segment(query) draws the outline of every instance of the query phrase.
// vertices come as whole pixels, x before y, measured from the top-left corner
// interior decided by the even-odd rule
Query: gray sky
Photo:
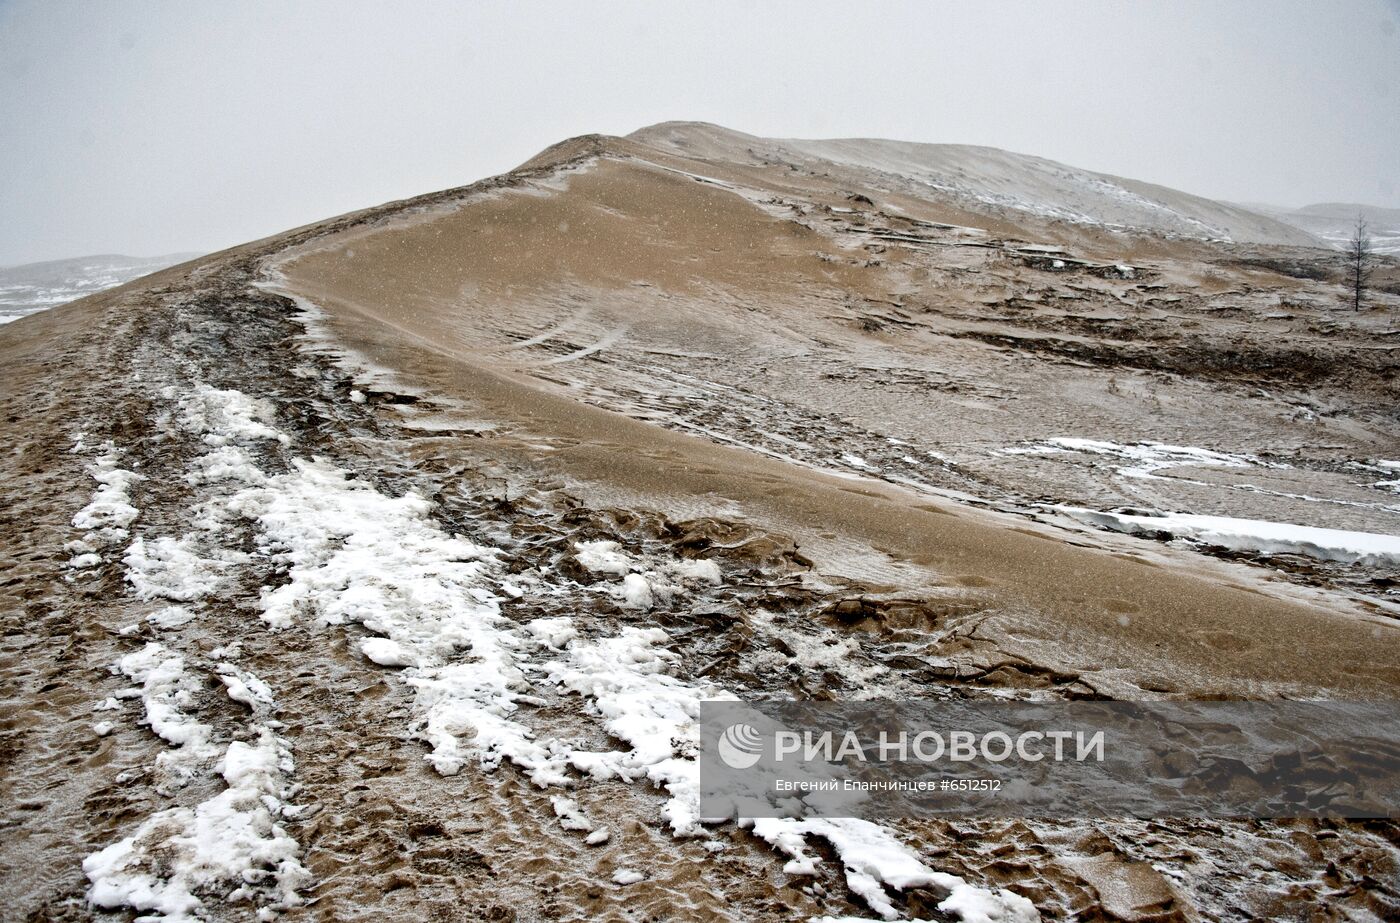
[[[0,0],[0,264],[106,252],[142,255],[218,248],[366,205],[464,183],[511,168],[555,141],[586,132],[622,133],[667,119],[698,119],[776,137],[866,136],[992,145],[1231,200],[1295,205],[1340,200],[1400,208],[1400,1],[947,4],[919,3],[548,4],[67,2]]]

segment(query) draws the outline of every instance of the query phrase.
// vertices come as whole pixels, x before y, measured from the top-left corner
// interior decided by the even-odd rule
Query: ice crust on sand
[[[1373,533],[1356,532],[1247,519],[1175,513],[1148,515],[1098,511],[1075,507],[1060,506],[1054,508],[1078,520],[1097,527],[1130,534],[1153,536],[1165,533],[1174,537],[1237,551],[1258,554],[1293,554],[1342,563],[1382,567],[1400,565],[1400,537]]]
[[[1183,466],[1230,468],[1262,467],[1285,468],[1282,464],[1267,462],[1253,455],[1221,452],[1192,446],[1182,446],[1151,442],[1124,444],[1092,439],[1059,437],[1029,446],[1020,446],[999,450],[1002,455],[1042,455],[1066,452],[1077,452],[1120,460],[1123,464],[1118,467],[1118,473],[1125,477],[1153,479],[1162,477],[1157,472]]]

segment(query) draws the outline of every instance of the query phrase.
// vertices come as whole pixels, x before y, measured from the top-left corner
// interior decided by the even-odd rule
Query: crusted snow
[[[596,825],[582,810],[576,800],[560,795],[555,795],[551,797],[551,804],[562,829],[573,831],[590,832],[594,831]]]
[[[384,666],[399,667],[416,666],[418,662],[412,651],[406,648],[401,644],[388,638],[370,638],[361,642],[360,647],[362,653],[369,659],[377,664]]]
[[[185,475],[185,481],[195,486],[229,480],[234,480],[253,484],[262,483],[265,479],[263,473],[253,462],[248,452],[240,447],[232,445],[222,445],[194,460],[192,470]]]
[[[405,678],[416,690],[416,731],[432,745],[431,763],[442,773],[456,773],[473,750],[494,761],[504,756],[544,764],[550,761],[527,740],[525,729],[511,719],[518,693],[525,685],[514,651],[521,643],[501,615],[490,578],[492,550],[444,532],[431,520],[429,502],[412,493],[392,498],[352,479],[348,473],[325,462],[296,460],[291,472],[268,479],[265,486],[245,488],[227,502],[227,507],[255,523],[264,551],[288,566],[287,583],[263,593],[261,618],[277,629],[303,619],[331,625],[360,624],[386,642],[360,648],[373,661],[406,667]],[[458,737],[474,729],[476,738],[468,747]]]
[[[571,618],[561,616],[535,619],[524,626],[527,633],[536,641],[557,651],[579,636]]]
[[[886,666],[859,658],[861,647],[858,639],[839,633],[819,624],[811,624],[802,631],[781,631],[787,653],[770,648],[754,652],[751,661],[751,668],[785,670],[793,663],[806,669],[831,670],[840,675],[856,690],[855,697],[881,694],[879,688],[870,688],[868,692],[863,692],[870,680],[890,672]],[[755,609],[749,616],[755,625],[775,634],[779,633],[773,613],[763,609]]]
[[[715,561],[707,559],[694,559],[678,562],[675,566],[675,571],[680,577],[702,583],[717,585],[721,584],[723,579],[721,569]]]
[[[579,564],[587,570],[596,573],[610,573],[623,576],[629,573],[636,563],[632,557],[621,550],[621,546],[616,541],[604,541],[575,542],[575,557]]]
[[[621,585],[619,595],[625,608],[649,610],[654,604],[654,595],[651,587],[646,578],[638,574],[632,573],[624,577]]]
[[[217,389],[205,384],[199,384],[179,399],[180,421],[187,429],[203,433],[203,441],[208,445],[218,447],[236,439],[268,439],[287,440],[271,424],[274,414],[270,403],[249,396],[240,391]]]
[[[842,859],[848,886],[884,919],[896,919],[899,915],[885,889],[903,890],[920,887],[935,887],[951,893],[937,908],[955,914],[968,923],[994,921],[1033,921],[1041,919],[1030,900],[1003,889],[992,891],[971,885],[958,876],[931,870],[885,828],[877,824],[853,818],[761,818],[740,821],[756,835],[791,858],[784,871],[797,875],[814,875],[819,857],[808,851],[807,836],[817,836],[827,841]]]
[[[570,642],[566,658],[550,661],[542,667],[550,682],[586,698],[589,709],[601,717],[607,733],[632,747],[630,752],[615,751],[600,753],[573,751],[569,760],[575,767],[599,778],[646,778],[672,796],[663,809],[663,816],[677,835],[699,835],[698,767],[693,754],[698,742],[698,718],[702,699],[734,699],[716,687],[690,684],[667,673],[678,657],[661,646],[670,640],[664,629],[627,626],[615,636]]]
[[[185,657],[154,641],[120,659],[115,668],[141,686],[139,690],[150,729],[177,749],[162,752],[155,761],[158,778],[176,772],[184,782],[218,758],[214,770],[224,781],[224,790],[192,807],[176,806],[156,812],[125,837],[86,857],[82,867],[90,883],[86,897],[93,906],[105,909],[129,908],[143,913],[139,920],[191,921],[207,917],[204,901],[214,896],[230,904],[249,901],[259,904],[258,917],[302,903],[297,891],[312,881],[299,859],[300,848],[279,821],[296,813],[287,802],[293,790],[289,780],[295,768],[289,747],[273,730],[278,722],[266,720],[275,707],[270,687],[256,676],[232,664],[220,663],[215,669],[231,698],[250,707],[254,716],[247,729],[251,741],[233,740],[222,750],[212,742],[212,729],[187,714],[201,683],[188,671]],[[113,722],[103,721],[93,729],[100,734],[110,733]],[[96,708],[108,709],[116,702],[109,698]]]
[[[589,573],[620,576],[622,581],[610,589],[610,593],[626,609],[647,610],[658,604],[665,604],[686,585],[719,585],[723,575],[715,562],[703,559],[687,560],[672,559],[646,560],[623,549],[618,542],[609,540],[578,542],[574,544],[574,558]]]
[[[217,672],[230,698],[248,707],[254,714],[259,716],[269,713],[275,706],[272,691],[268,685],[255,675],[232,664],[225,663],[218,666]]]
[[[277,475],[238,476],[235,491],[212,502],[211,519],[239,517],[254,525],[259,552],[286,567],[286,583],[262,592],[260,617],[274,629],[305,621],[336,626],[360,624],[375,636],[361,641],[362,654],[381,665],[403,667],[402,677],[415,691],[413,732],[431,746],[428,761],[442,774],[455,774],[473,756],[489,767],[507,759],[531,771],[538,785],[564,782],[564,758],[533,742],[530,730],[512,717],[527,686],[516,649],[529,644],[499,612],[493,550],[442,531],[431,517],[432,504],[413,493],[391,498],[326,461],[294,459],[290,471]],[[255,426],[257,404],[236,393],[208,389],[202,392],[197,414],[186,414],[186,426],[216,426],[203,441],[219,448],[238,438],[277,438]]]
[[[862,457],[849,453],[841,454],[841,461],[846,464],[866,471],[878,471],[878,468],[874,467]]]
[[[174,628],[192,621],[196,616],[188,607],[177,605],[173,605],[161,609],[147,616],[147,621],[160,628]]]
[[[1384,460],[1372,461],[1371,466],[1376,469],[1387,473],[1400,475],[1400,461]],[[1371,483],[1374,488],[1400,493],[1400,477]]]

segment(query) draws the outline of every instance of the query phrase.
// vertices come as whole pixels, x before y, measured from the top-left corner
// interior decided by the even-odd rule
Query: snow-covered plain
[[[197,254],[173,254],[166,256],[142,258],[113,255],[103,255],[20,265],[0,268],[0,324],[116,286],[190,258]]]

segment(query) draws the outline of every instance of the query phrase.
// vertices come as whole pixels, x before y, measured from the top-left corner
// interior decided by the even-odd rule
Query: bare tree
[[[1354,310],[1359,312],[1373,268],[1371,240],[1369,236],[1367,223],[1363,216],[1358,215],[1354,236],[1348,244],[1347,253],[1348,278]]]

